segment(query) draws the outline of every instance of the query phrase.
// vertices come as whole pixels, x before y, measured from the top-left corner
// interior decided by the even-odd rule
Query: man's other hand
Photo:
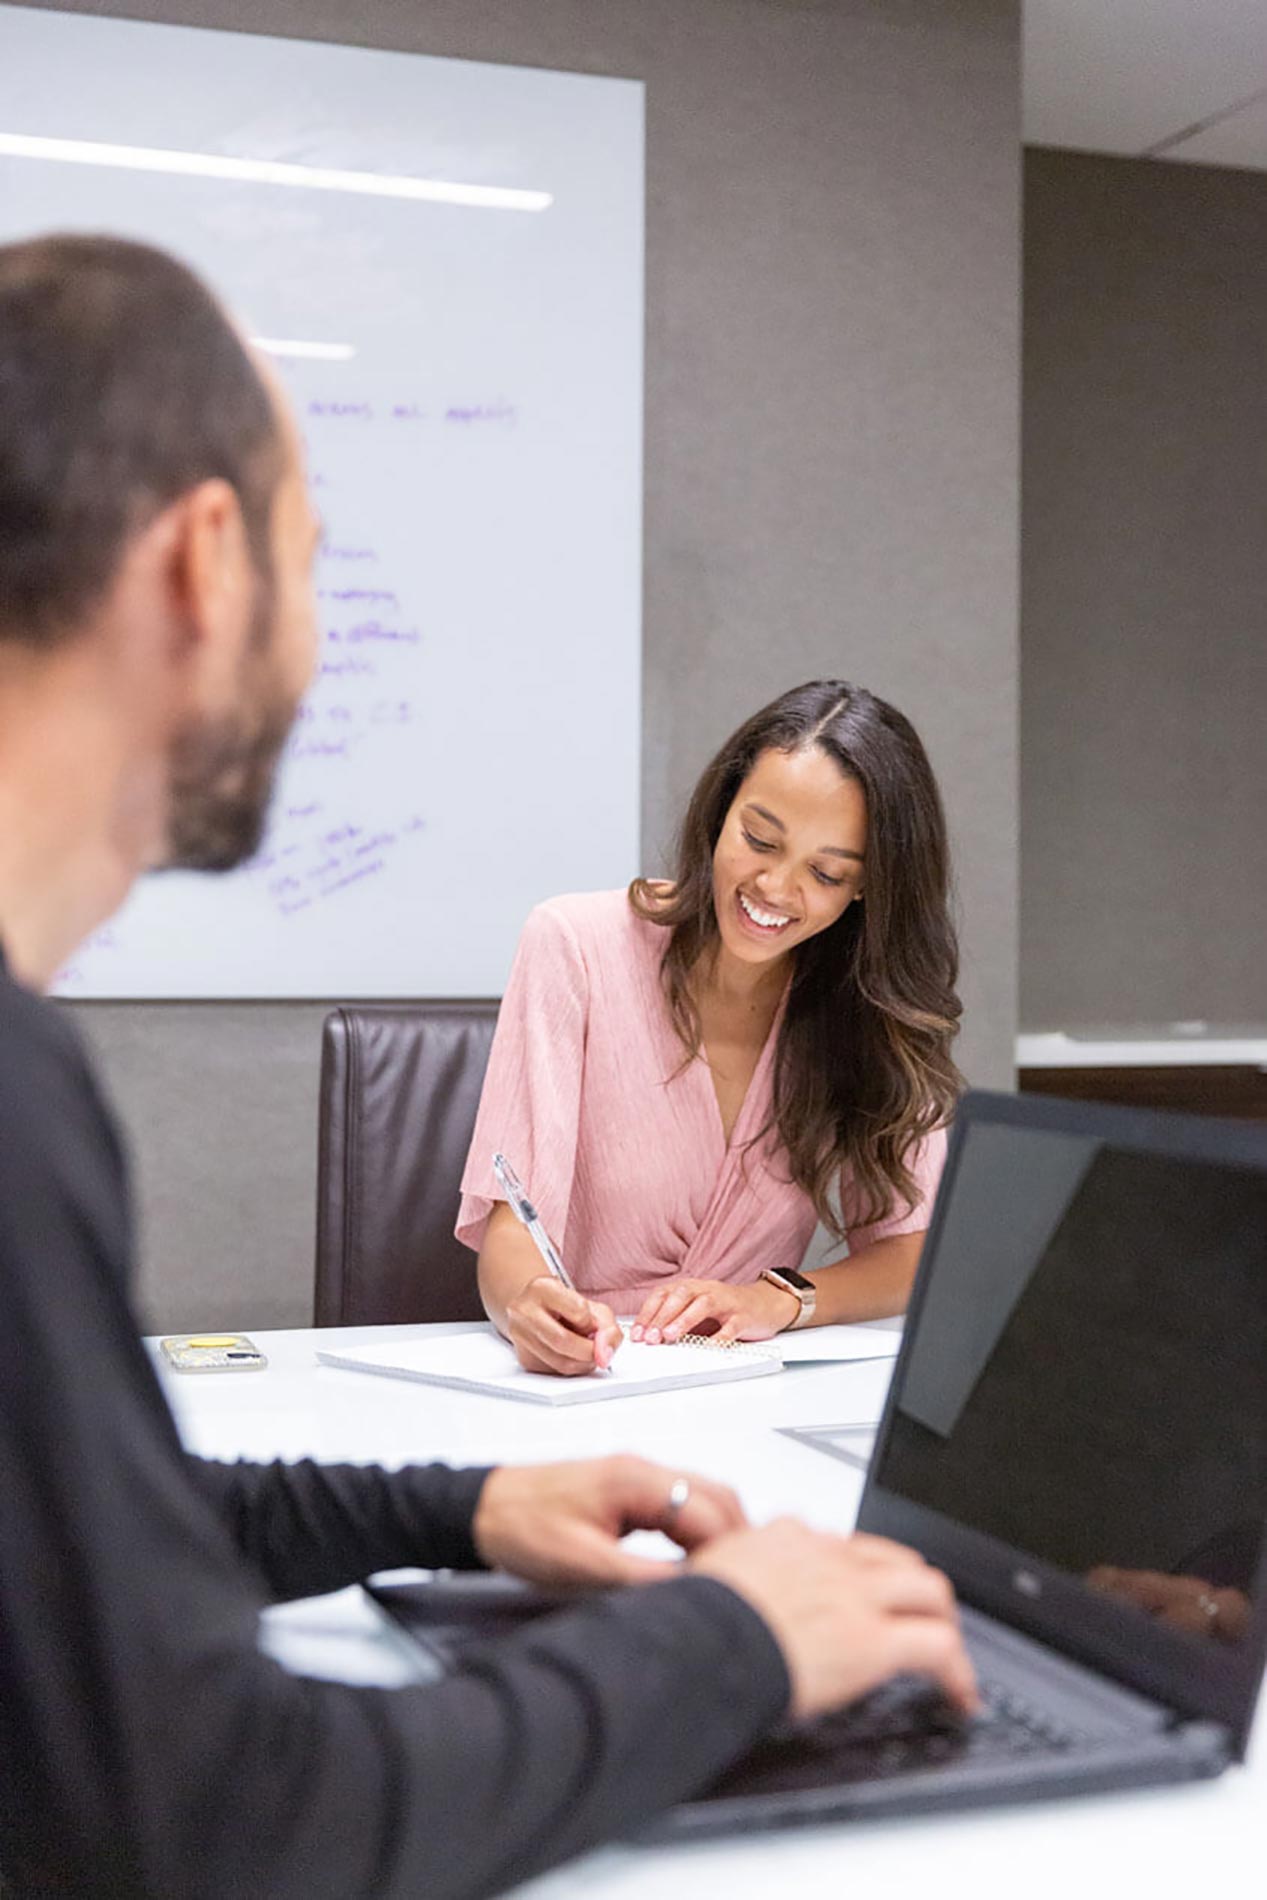
[[[677,1560],[658,1561],[627,1550],[621,1540],[635,1529],[659,1529],[688,1552],[744,1527],[747,1520],[736,1495],[724,1485],[691,1474],[681,1475],[635,1456],[623,1456],[529,1467],[506,1466],[494,1470],[483,1484],[472,1525],[473,1539],[484,1562],[545,1587],[622,1585],[657,1581],[678,1573]]]

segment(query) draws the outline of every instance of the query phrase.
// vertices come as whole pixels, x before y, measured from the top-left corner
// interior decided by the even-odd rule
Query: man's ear
[[[225,664],[234,668],[250,624],[255,578],[239,497],[231,484],[217,477],[204,481],[181,498],[173,510],[167,574],[171,594],[173,658],[188,658],[194,653],[216,673]]]

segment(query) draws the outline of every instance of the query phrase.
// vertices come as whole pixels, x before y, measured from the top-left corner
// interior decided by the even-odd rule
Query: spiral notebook
[[[586,1403],[765,1376],[783,1370],[783,1354],[774,1342],[718,1348],[703,1340],[656,1346],[625,1340],[609,1369],[574,1377],[532,1373],[520,1366],[509,1344],[491,1331],[354,1347],[317,1349],[317,1358],[328,1366],[550,1405]]]

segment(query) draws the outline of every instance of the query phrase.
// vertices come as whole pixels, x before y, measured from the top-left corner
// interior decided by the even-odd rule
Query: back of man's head
[[[147,246],[102,236],[55,235],[0,247],[0,639],[49,646],[80,628],[109,588],[131,536],[201,481],[220,477],[237,490],[253,555],[262,572],[267,570],[270,503],[285,460],[272,400],[238,333],[200,279],[176,260]]]

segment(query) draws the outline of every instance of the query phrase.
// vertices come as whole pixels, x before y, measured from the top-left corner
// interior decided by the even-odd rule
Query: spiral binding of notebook
[[[775,1340],[760,1342],[751,1342],[729,1339],[720,1339],[715,1336],[691,1332],[683,1335],[672,1344],[709,1348],[742,1357],[776,1359],[782,1362],[782,1355]]]

